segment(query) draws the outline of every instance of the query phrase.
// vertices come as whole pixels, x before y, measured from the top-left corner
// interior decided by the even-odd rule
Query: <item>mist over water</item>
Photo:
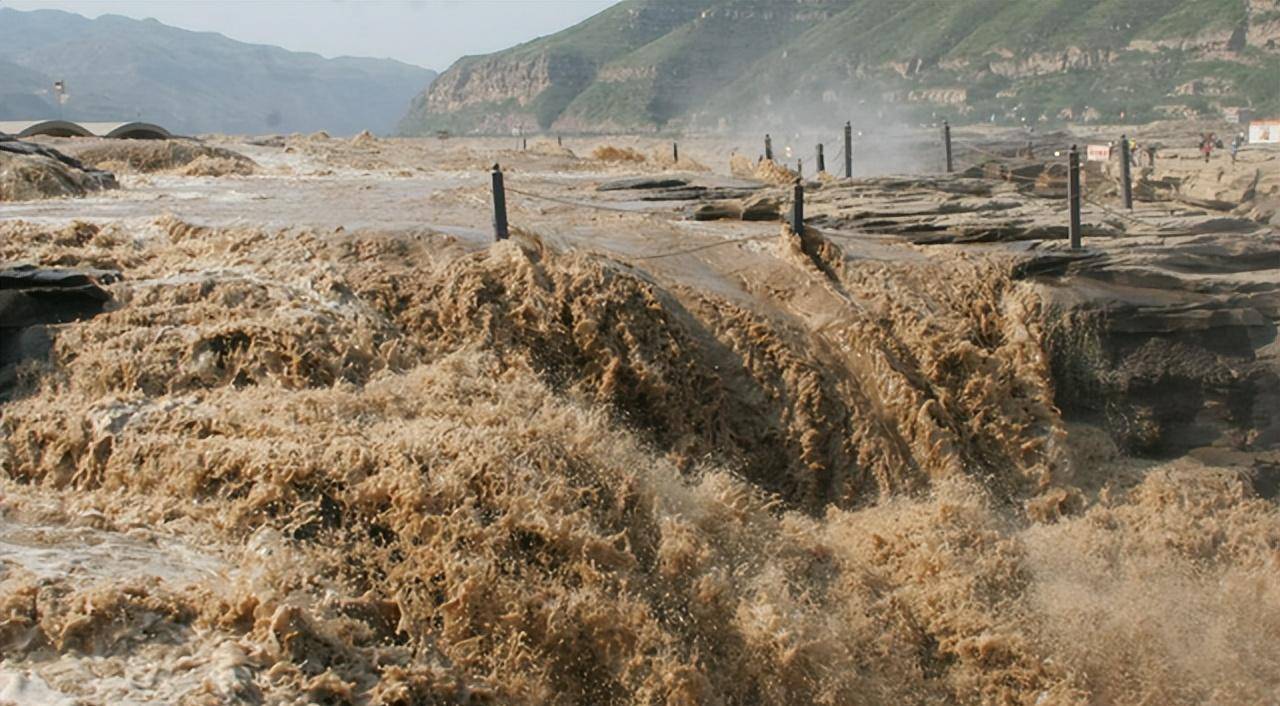
[[[795,97],[788,100],[772,101],[748,113],[731,115],[717,120],[713,132],[728,131],[738,140],[748,141],[757,136],[755,152],[743,151],[753,159],[764,154],[764,135],[772,136],[775,160],[794,170],[798,160],[803,160],[805,174],[813,175],[817,169],[817,144],[823,144],[826,172],[844,177],[844,126],[847,121],[852,129],[853,177],[868,177],[937,171],[944,162],[941,147],[940,119],[937,137],[917,123],[908,112],[878,100],[837,99],[835,89],[817,93],[818,98]],[[711,120],[695,121],[695,132],[710,126]]]

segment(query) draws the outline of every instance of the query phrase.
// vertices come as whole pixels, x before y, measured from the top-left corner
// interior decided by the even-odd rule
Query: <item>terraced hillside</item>
[[[797,116],[826,120],[851,115],[927,118],[944,115],[958,121],[1143,121],[1156,118],[1219,114],[1224,107],[1250,106],[1263,113],[1280,110],[1280,5],[1272,0],[797,0],[628,0],[574,27],[493,55],[462,58],[419,96],[400,126],[403,132],[619,131],[743,126]]]

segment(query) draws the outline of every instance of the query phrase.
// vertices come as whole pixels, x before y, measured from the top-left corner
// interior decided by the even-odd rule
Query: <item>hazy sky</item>
[[[64,10],[92,17],[112,13],[141,19],[151,17],[164,23],[190,30],[217,32],[240,41],[277,45],[291,50],[315,52],[328,57],[343,55],[391,58],[441,71],[462,55],[491,52],[566,28],[618,2],[614,0],[0,0],[0,5],[22,10],[46,8]]]

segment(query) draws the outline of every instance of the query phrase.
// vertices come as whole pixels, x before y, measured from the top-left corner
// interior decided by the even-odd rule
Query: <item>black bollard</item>
[[[951,129],[948,121],[944,121],[943,130],[943,136],[945,148],[946,172],[951,174],[954,169],[952,148]]]
[[[824,147],[822,143],[817,144],[817,171],[819,174],[826,171],[825,164]]]
[[[1131,145],[1126,135],[1122,135],[1121,142],[1121,157],[1122,161],[1121,174],[1124,203],[1125,208],[1128,210],[1133,210],[1131,167]]]
[[[495,164],[492,169],[492,186],[494,211],[493,218],[494,233],[495,241],[502,241],[509,237],[503,174],[499,165]]]
[[[772,161],[773,159],[772,141],[770,135],[766,133],[765,140],[765,159]]]
[[[562,136],[557,135],[557,145],[561,147],[563,146],[563,143]]]
[[[798,234],[803,234],[804,228],[804,192],[803,181],[797,177],[794,185],[793,194],[792,231]]]
[[[673,158],[674,162],[679,163],[679,151],[677,142],[673,142],[672,148],[673,150]]]
[[[523,138],[525,139],[522,139],[522,150],[527,150],[527,138]]]
[[[844,130],[844,140],[845,178],[852,178],[852,129],[851,122],[846,122]]]
[[[1081,217],[1080,170],[1079,152],[1076,145],[1072,145],[1069,154],[1069,166],[1068,195],[1070,216],[1069,227],[1070,246],[1072,250],[1078,250],[1082,248]]]
[[[803,176],[803,162],[802,158],[797,158],[797,174]]]

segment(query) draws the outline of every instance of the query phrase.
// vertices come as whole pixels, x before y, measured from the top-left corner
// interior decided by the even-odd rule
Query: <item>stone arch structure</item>
[[[168,130],[156,124],[136,121],[126,122],[93,122],[79,123],[61,120],[46,120],[44,121],[24,121],[0,122],[0,133],[6,133],[18,137],[49,136],[60,137],[97,137],[121,139],[167,139],[174,137]]]
[[[66,137],[90,137],[94,134],[84,127],[74,122],[59,120],[47,120],[43,121],[7,122],[0,123],[0,131],[19,137],[45,136]]]
[[[124,139],[168,139],[174,136],[167,129],[152,123],[133,121],[135,122],[107,123],[82,123],[83,127],[99,137]]]

